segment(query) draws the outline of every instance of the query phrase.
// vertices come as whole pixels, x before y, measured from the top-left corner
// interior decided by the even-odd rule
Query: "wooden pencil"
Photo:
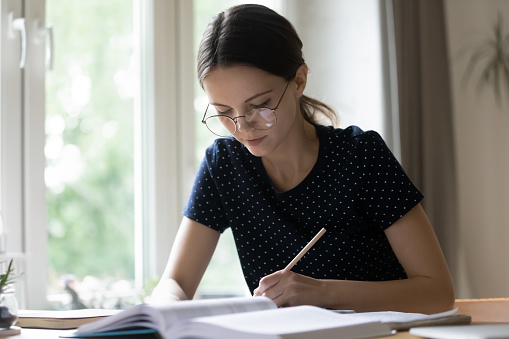
[[[291,270],[295,265],[307,252],[319,239],[326,231],[326,229],[322,228],[313,238],[299,253],[285,268],[285,270]]]

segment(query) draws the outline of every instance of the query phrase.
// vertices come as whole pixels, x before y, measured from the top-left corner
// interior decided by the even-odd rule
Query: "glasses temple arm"
[[[205,120],[206,114],[210,105],[211,104],[207,104],[207,107],[202,118],[202,124],[206,124]]]
[[[286,93],[287,88],[288,88],[291,81],[289,81],[286,86],[281,97],[280,98],[276,106],[273,110],[275,111],[278,107],[283,98],[285,93]]]

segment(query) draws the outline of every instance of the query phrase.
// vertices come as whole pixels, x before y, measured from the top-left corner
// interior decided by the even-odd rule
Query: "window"
[[[143,296],[142,286],[158,278],[166,262],[173,238],[181,218],[180,213],[183,199],[181,179],[191,172],[187,148],[194,149],[193,133],[178,133],[193,120],[192,116],[179,118],[177,112],[192,105],[192,84],[187,87],[181,73],[191,74],[192,68],[177,60],[189,60],[193,49],[185,32],[191,32],[190,23],[182,18],[191,18],[192,5],[187,1],[120,1],[72,3],[15,1],[1,2],[2,23],[7,23],[9,18],[25,20],[16,22],[17,27],[26,27],[25,31],[2,29],[0,142],[1,146],[1,207],[9,233],[6,257],[18,256],[23,269],[23,279],[21,307],[34,308],[49,308],[46,291],[49,262],[55,274],[51,274],[50,280],[56,282],[62,273],[71,273],[81,280],[85,273],[94,272],[98,277],[108,270],[110,281],[120,281],[116,289],[125,288]],[[45,52],[49,35],[44,23],[52,24],[55,35],[55,68],[47,77],[47,106],[45,102]],[[81,242],[61,241],[75,223],[75,232],[86,233],[93,241],[86,246]],[[113,302],[104,293],[99,297],[91,298],[88,307],[100,306],[111,307]],[[103,263],[90,260],[106,247],[114,250],[102,255]],[[19,68],[22,46],[27,46],[25,69]],[[109,244],[93,248],[102,239]],[[90,35],[95,32],[103,34],[97,38]],[[106,80],[95,77],[102,72]],[[104,210],[104,205],[117,213]],[[114,231],[113,237],[104,234]],[[93,64],[98,60],[107,64]],[[100,88],[106,93],[97,93]]]
[[[87,1],[82,4],[66,3],[69,7],[55,6],[64,16],[71,12],[79,13],[79,17],[69,23],[84,40],[77,44],[73,42],[77,36],[69,37],[72,46],[77,46],[86,53],[82,56],[75,53],[88,71],[94,90],[90,90],[89,104],[82,107],[79,136],[91,128],[97,134],[84,143],[85,147],[90,147],[92,161],[89,167],[93,167],[97,179],[83,189],[91,194],[91,207],[78,207],[78,214],[88,209],[97,219],[87,217],[95,238],[98,254],[82,252],[82,257],[91,261],[98,258],[99,270],[93,262],[84,265],[80,278],[95,271],[97,276],[84,282],[92,299],[86,307],[123,307],[140,302],[157,280],[165,265],[176,230],[180,222],[184,188],[192,181],[192,164],[187,158],[192,156],[188,149],[194,148],[193,133],[183,133],[192,123],[192,114],[188,117],[181,113],[192,105],[190,80],[185,79],[192,70],[185,64],[193,50],[185,32],[191,32],[190,23],[185,18],[190,16],[192,5],[187,1],[164,2],[156,1],[138,1],[129,2],[123,1]],[[85,94],[89,86],[82,74],[77,74],[78,83],[85,84]],[[80,20],[95,28],[79,30]],[[106,288],[106,292],[94,293],[99,283]],[[77,69],[71,60],[65,70]],[[56,251],[57,256],[73,250],[68,249]],[[65,48],[66,53],[73,55],[73,48]],[[66,221],[65,228],[72,226]],[[64,63],[72,59],[67,56]],[[78,234],[83,233],[78,227]]]

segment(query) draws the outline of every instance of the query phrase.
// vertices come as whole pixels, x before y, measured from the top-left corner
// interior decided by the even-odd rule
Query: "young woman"
[[[198,58],[198,76],[210,101],[202,122],[219,137],[208,149],[199,171],[163,277],[153,293],[153,301],[160,302],[192,298],[214,251],[221,232],[231,226],[246,281],[254,296],[268,296],[279,306],[308,305],[360,311],[387,310],[430,313],[452,309],[454,297],[449,271],[434,232],[420,204],[423,197],[410,181],[379,135],[372,131],[365,132],[354,125],[343,130],[320,124],[321,118],[335,119],[334,112],[326,105],[304,95],[308,71],[302,55],[302,44],[292,25],[276,12],[260,5],[240,5],[218,14],[208,26],[200,46]],[[290,272],[283,269],[322,227],[328,230]]]

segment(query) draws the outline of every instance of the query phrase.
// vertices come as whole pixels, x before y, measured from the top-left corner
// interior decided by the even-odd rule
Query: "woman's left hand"
[[[311,305],[320,306],[320,301],[324,296],[323,281],[305,276],[286,270],[281,270],[264,277],[260,280],[259,287],[255,289],[253,295],[256,296],[264,296],[273,300],[278,307],[294,306],[301,305]]]

